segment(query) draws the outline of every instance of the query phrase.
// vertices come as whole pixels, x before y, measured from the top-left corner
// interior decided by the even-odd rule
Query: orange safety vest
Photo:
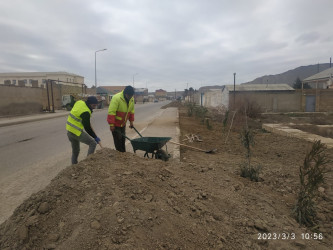
[[[134,99],[133,97],[130,99],[128,105],[127,103],[124,96],[123,91],[119,93],[118,93],[112,97],[109,107],[108,111],[107,122],[108,122],[110,126],[123,127],[126,125],[127,120],[132,121],[134,121]]]

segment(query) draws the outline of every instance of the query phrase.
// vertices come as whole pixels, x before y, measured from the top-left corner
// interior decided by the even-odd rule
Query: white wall
[[[229,107],[229,97],[230,93],[228,89],[226,88],[225,87],[222,93],[222,105],[228,109]]]
[[[222,91],[221,89],[218,89],[214,90],[210,90],[204,93],[203,98],[203,106],[208,107],[215,107],[222,106],[223,104],[222,95]]]

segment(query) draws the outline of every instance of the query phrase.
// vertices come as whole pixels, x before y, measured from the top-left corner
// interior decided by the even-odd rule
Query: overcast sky
[[[237,84],[249,81],[264,75],[277,74],[302,66],[320,63],[328,63],[333,53],[333,20],[332,16],[333,0],[106,0],[0,0],[0,72],[44,72],[65,71],[83,76],[88,87],[95,85],[95,51],[106,48],[106,51],[97,52],[97,85],[132,85],[134,76],[134,86],[140,88],[148,87],[150,92],[161,88],[168,91],[183,90],[188,87],[198,88],[208,85],[233,84],[233,75],[235,71]]]

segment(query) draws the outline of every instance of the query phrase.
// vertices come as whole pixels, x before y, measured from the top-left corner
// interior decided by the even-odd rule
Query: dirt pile
[[[239,166],[244,160],[245,151],[240,142],[238,133],[231,131],[227,140],[221,124],[212,122],[212,128],[208,129],[194,118],[186,117],[186,110],[180,109],[181,141],[189,145],[206,149],[217,148],[217,154],[207,154],[181,147],[181,162],[173,160],[165,162],[159,160],[142,158],[130,153],[122,153],[109,149],[100,150],[77,165],[68,167],[64,170],[43,190],[33,195],[17,208],[12,216],[0,226],[0,249],[7,249],[244,249],[332,249],[333,245],[332,228],[333,212],[332,188],[329,183],[321,188],[318,200],[318,224],[322,239],[304,239],[311,231],[298,225],[292,216],[298,185],[298,168],[303,160],[310,143],[295,139],[282,137],[260,130],[256,130],[256,143],[253,154],[253,162],[263,165],[262,182],[252,182],[239,176]],[[198,135],[202,141],[183,141],[189,133]],[[328,153],[333,157],[333,149]],[[327,176],[332,181],[332,173]]]

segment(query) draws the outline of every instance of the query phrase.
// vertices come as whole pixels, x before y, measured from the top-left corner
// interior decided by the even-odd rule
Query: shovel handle
[[[169,142],[174,144],[179,145],[190,148],[203,152],[207,152],[207,151],[202,149],[190,146],[189,146],[185,144],[178,143],[173,141],[169,141]]]

